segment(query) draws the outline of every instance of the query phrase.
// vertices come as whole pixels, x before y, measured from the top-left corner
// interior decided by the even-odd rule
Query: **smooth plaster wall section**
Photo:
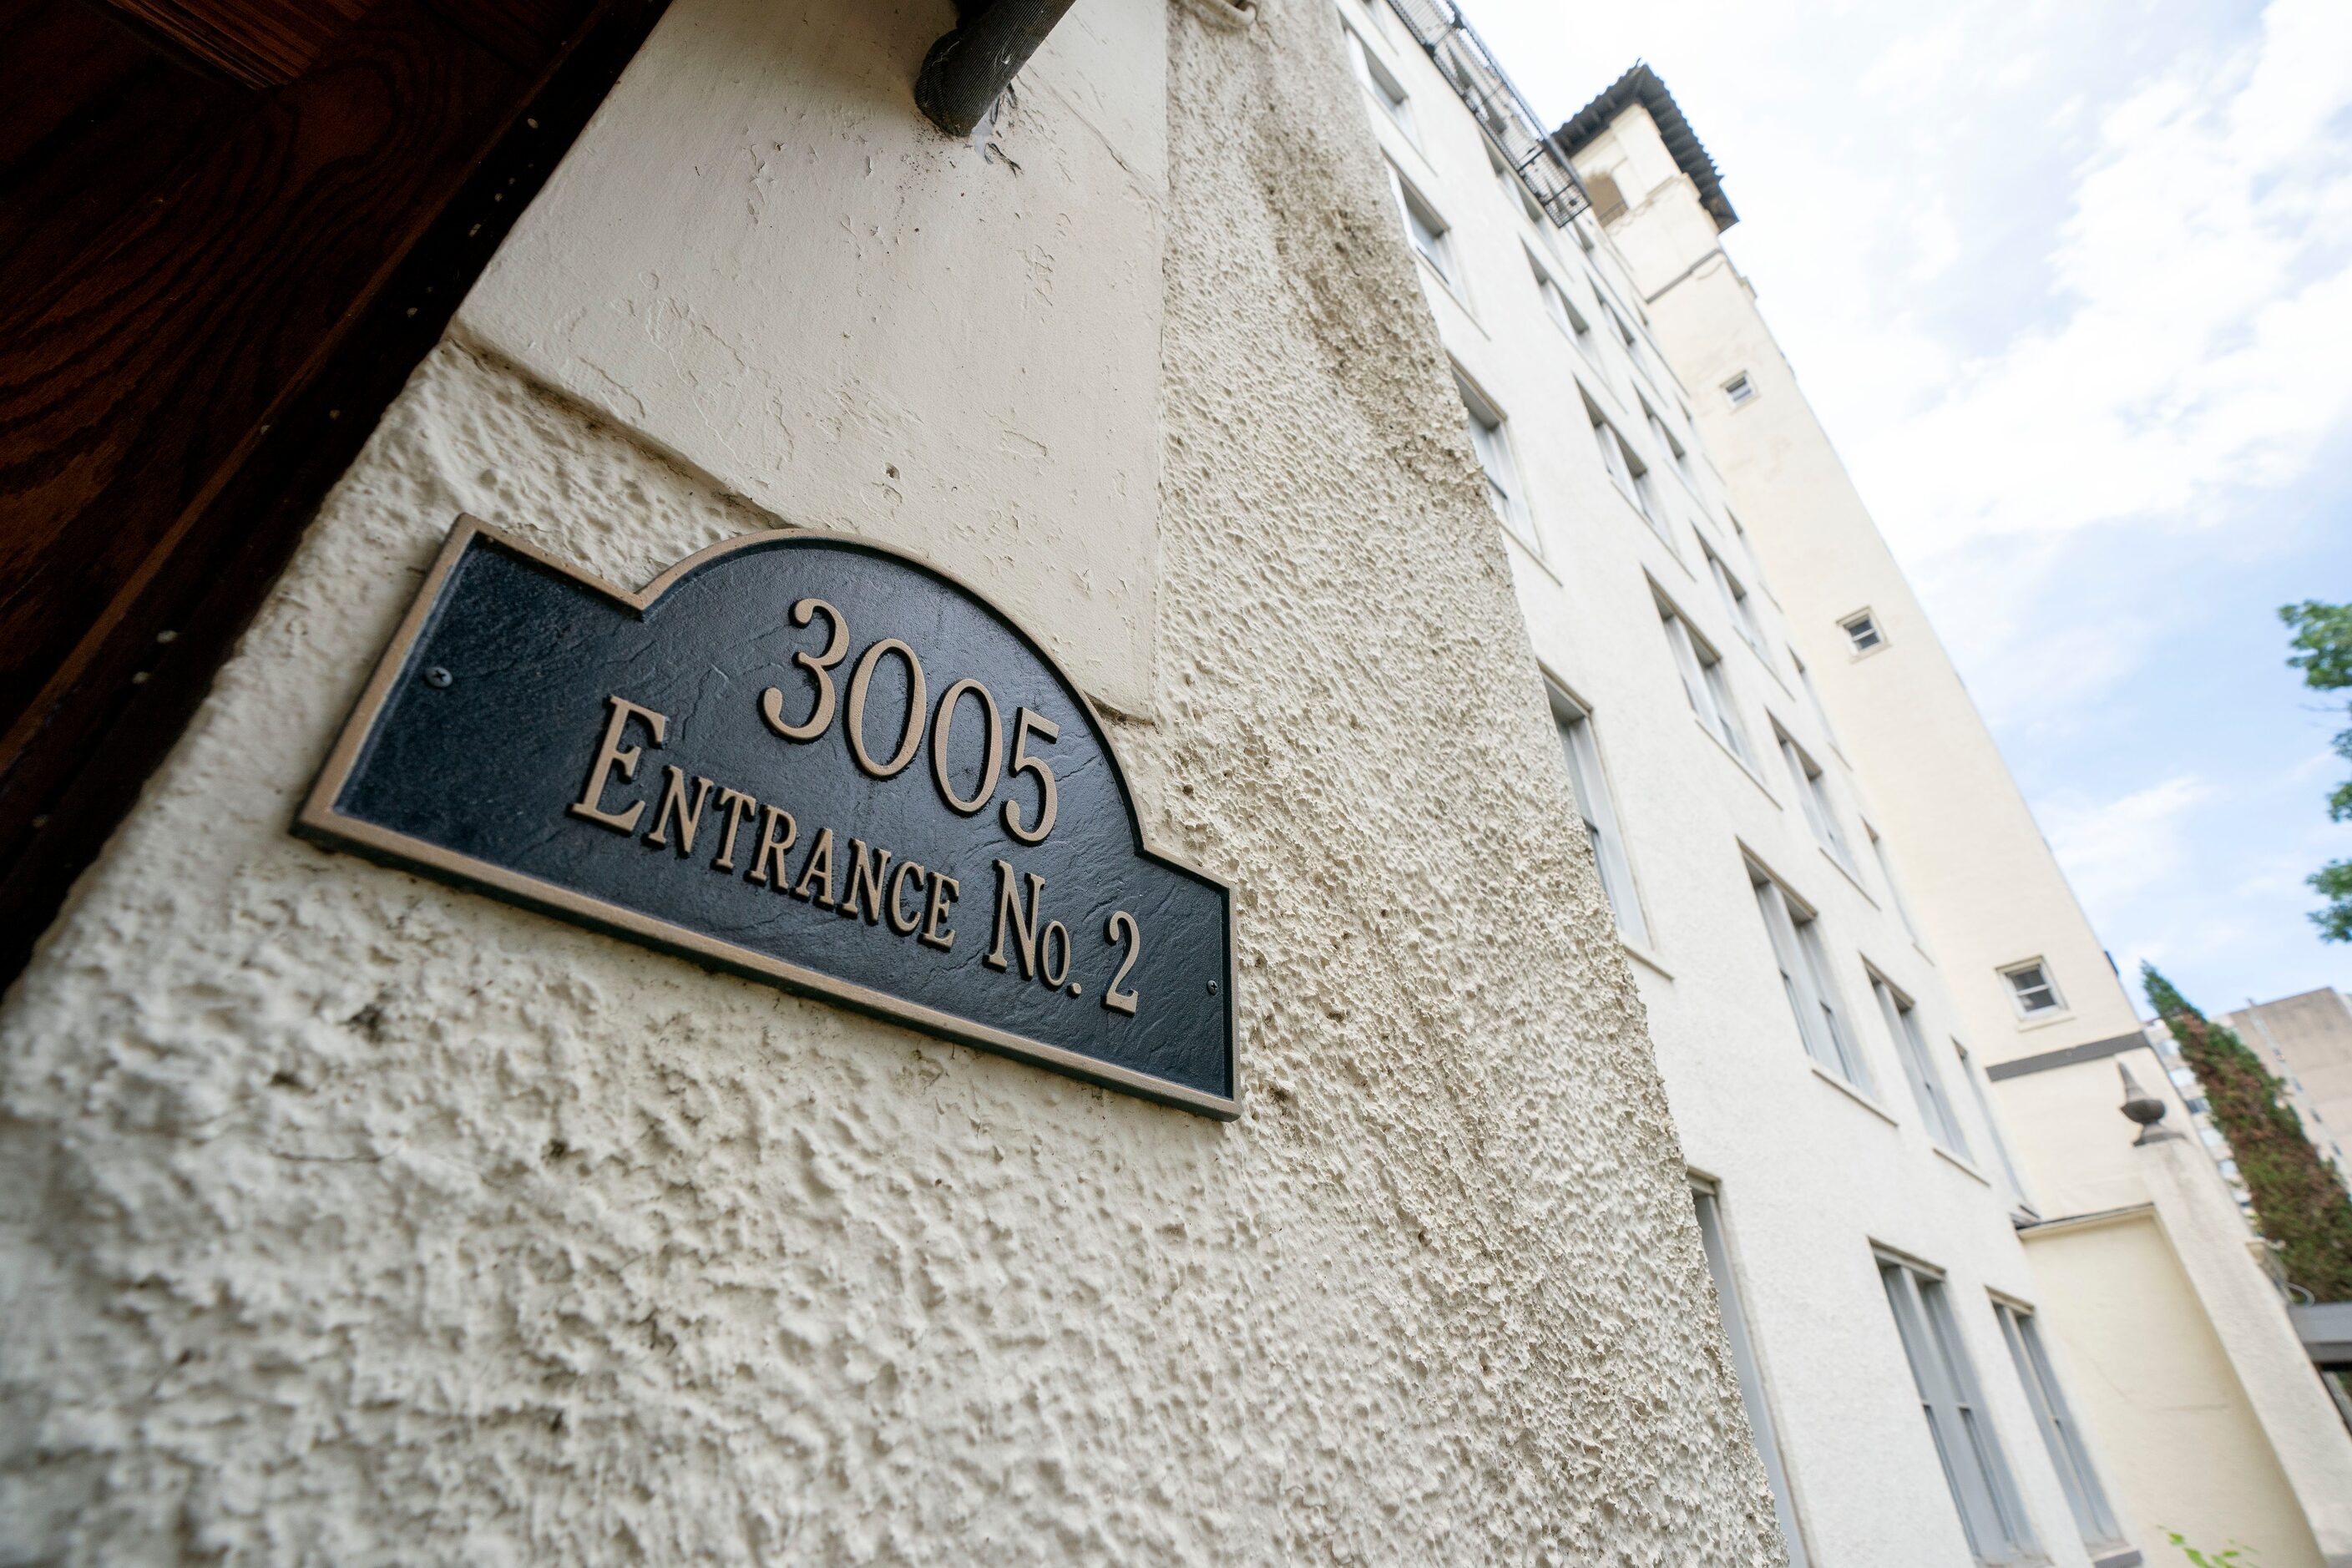
[[[1780,1560],[1682,1184],[1682,1156],[1589,858],[1556,827],[1570,808],[1503,558],[1375,164],[1336,126],[1353,92],[1315,5],[1266,5],[1255,30],[1212,33],[1176,12],[1155,712],[1118,727],[1142,812],[1161,843],[1234,879],[1246,1116],[1222,1126],[968,1051],[299,843],[285,831],[296,801],[454,512],[469,510],[610,579],[638,582],[695,547],[775,520],[478,347],[447,343],[423,367],[338,489],[194,724],[0,1013],[0,1558],[47,1562],[1333,1561],[1774,1564]]]
[[[2163,1534],[2174,1531],[2208,1554],[2242,1544],[2263,1568],[2321,1568],[2322,1558],[2266,1436],[2171,1246],[2152,1213],[2145,1209],[2107,1221],[2026,1233],[2028,1255],[2050,1295],[2042,1323],[2057,1353],[2078,1418],[2099,1444],[2103,1476],[2116,1501],[2143,1533],[2135,1542],[2154,1564],[2180,1560]]]
[[[1025,70],[996,119],[969,143],[943,138],[910,110],[910,67],[954,20],[946,0],[677,0],[462,307],[457,328],[795,524],[847,531],[923,553],[1034,626],[1088,693],[1128,713],[1147,713],[1151,688],[1161,247],[1165,218],[1165,0],[1084,0]]]

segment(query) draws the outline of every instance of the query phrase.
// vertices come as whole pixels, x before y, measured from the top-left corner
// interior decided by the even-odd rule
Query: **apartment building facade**
[[[55,114],[36,258],[94,289],[126,242],[169,255],[173,307],[12,389],[137,393],[149,426],[99,424],[100,451],[152,490],[197,472],[241,539],[291,530],[226,662],[192,667],[197,622],[107,621],[130,721],[169,743],[115,827],[44,862],[79,870],[0,1000],[0,1557],[14,1562],[1698,1562],[1770,1567],[1778,1540],[1633,973],[1590,857],[1484,485],[1329,12],[1223,1],[681,0],[636,7],[641,40],[583,33],[553,56],[606,66],[554,111],[508,23],[563,7],[319,6],[302,50],[257,24],[244,87],[196,70],[184,40],[62,0],[1,68]],[[120,367],[158,340],[223,344],[261,277],[290,313],[313,279],[246,249],[254,187],[214,165],[303,130],[275,171],[362,169],[382,126],[313,112],[442,103],[390,79],[491,104],[515,156],[430,228],[437,270],[389,272],[367,375],[215,389],[201,407]],[[1173,1108],[1141,1055],[1119,1070],[905,1002],[940,973],[1047,1019],[1116,1032],[1181,999],[1233,1071]],[[1145,849],[1231,895],[1226,923],[1057,904]],[[1043,34],[1005,97],[952,134],[919,100],[919,82]],[[353,832],[333,768],[429,797],[440,858]],[[474,872],[505,822],[527,827],[513,852],[616,868],[612,892]],[[855,561],[899,596],[774,584],[746,601],[742,563]],[[256,510],[250,463],[291,430],[324,493]],[[782,971],[758,944],[807,939],[872,955],[857,988]],[[88,833],[98,794],[6,817],[0,851]],[[1089,831],[1110,857],[1009,900],[1013,868]],[[270,233],[301,257],[352,190],[331,178]],[[7,540],[99,459],[60,444],[52,489],[6,495]],[[128,112],[176,133],[76,141]],[[1681,906],[1653,894],[1663,951],[1685,942]],[[1727,1162],[1724,1229],[1738,1242],[1748,1196]],[[693,659],[648,651],[684,627],[709,634]],[[470,621],[470,582],[517,595]],[[189,715],[139,707],[187,682]],[[457,49],[446,11],[490,35]],[[578,669],[620,672],[578,701]]]
[[[1548,705],[1559,726],[1587,837],[1640,983],[1745,1392],[1792,1561],[1801,1563],[2132,1563],[2149,1539],[2108,1488],[2097,1432],[2076,1419],[2072,1369],[2039,1321],[2040,1289],[2011,1221],[2025,1203],[1964,1015],[1894,878],[1882,816],[1848,756],[1795,637],[1782,578],[1717,458],[1695,394],[1657,331],[1637,257],[1619,244],[1621,194],[1588,175],[1594,211],[1560,225],[1522,194],[1496,121],[1511,96],[1450,6],[1335,0],[1337,15],[1504,534]]]
[[[2352,1445],[2299,1342],[2256,1238],[2202,1152],[2169,1057],[2156,1050],[1943,648],[1718,237],[1734,217],[1713,167],[1662,81],[1638,67],[1560,129],[1560,138],[1594,191],[1667,358],[1681,373],[1702,433],[1784,605],[1792,658],[1802,658],[1871,816],[1865,832],[1885,898],[1906,917],[1949,1005],[1950,1047],[1978,1068],[2015,1155],[2005,1173],[2027,1258],[2084,1428],[2098,1438],[2122,1512],[2148,1551],[2173,1532],[2209,1552],[2236,1542],[2269,1562],[2352,1562]],[[2163,1106],[2163,1120],[2142,1139],[2116,1112],[2126,1096]]]

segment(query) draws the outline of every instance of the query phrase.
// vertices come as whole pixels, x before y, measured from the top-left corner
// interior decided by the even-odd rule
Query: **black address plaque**
[[[634,595],[581,574],[472,519],[460,518],[346,725],[295,825],[301,836],[1097,1083],[1224,1120],[1238,1115],[1227,887],[1147,847],[1123,772],[1093,708],[1038,644],[985,600],[934,569],[872,542],[801,531],[745,535],[692,555]]]

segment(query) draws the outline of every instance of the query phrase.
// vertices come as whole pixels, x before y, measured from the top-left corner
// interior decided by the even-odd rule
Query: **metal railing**
[[[1517,176],[1556,226],[1564,227],[1591,204],[1571,165],[1486,45],[1451,0],[1388,0],[1389,4],[1499,149]]]

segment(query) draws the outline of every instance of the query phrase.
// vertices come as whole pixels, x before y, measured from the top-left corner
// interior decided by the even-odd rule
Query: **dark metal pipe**
[[[916,104],[929,121],[951,137],[968,137],[988,113],[1001,93],[1076,0],[992,0],[987,4],[965,7],[958,26],[940,38],[928,52],[915,87]]]

